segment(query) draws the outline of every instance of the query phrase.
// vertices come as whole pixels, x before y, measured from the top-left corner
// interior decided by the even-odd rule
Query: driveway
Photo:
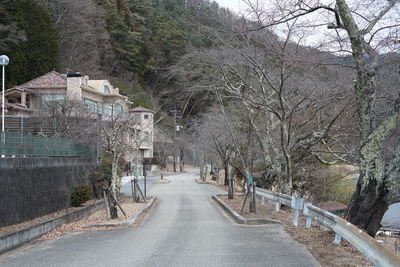
[[[70,234],[49,242],[45,242],[31,247],[17,250],[0,257],[1,266],[203,266],[319,266],[305,246],[295,241],[284,231],[282,226],[275,224],[260,226],[246,226],[234,224],[211,199],[211,195],[222,192],[214,186],[194,183],[193,178],[198,177],[194,172],[167,177],[172,183],[164,184],[158,184],[151,188],[147,194],[157,196],[158,203],[140,227],[108,231],[84,232]],[[8,260],[4,262],[4,256],[10,256]]]

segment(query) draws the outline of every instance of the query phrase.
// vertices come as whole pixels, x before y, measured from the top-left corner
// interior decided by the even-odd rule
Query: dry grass
[[[146,203],[142,202],[138,203],[133,203],[133,200],[130,198],[124,198],[120,203],[124,212],[126,213],[127,218],[125,218],[121,211],[118,208],[118,218],[116,219],[109,219],[107,218],[105,209],[102,209],[96,212],[90,216],[81,220],[80,222],[85,225],[94,224],[103,224],[108,223],[106,224],[119,223],[124,222],[128,220],[139,211],[146,206]],[[147,202],[151,199],[147,198],[146,200]]]

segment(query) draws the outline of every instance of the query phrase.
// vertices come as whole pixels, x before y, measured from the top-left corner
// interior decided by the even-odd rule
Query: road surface
[[[381,223],[383,228],[396,229],[400,229],[400,203],[397,203],[390,205],[389,208],[384,215],[384,216]]]
[[[155,185],[148,193],[157,196],[158,203],[140,227],[117,230],[73,233],[59,238],[55,240],[34,245],[29,245],[0,256],[0,266],[203,266],[320,266],[303,245],[295,241],[283,230],[282,226],[275,224],[260,226],[244,226],[235,224],[211,199],[212,194],[220,193],[219,189],[210,185],[198,184],[192,180],[197,176],[193,173],[167,177],[172,183]]]

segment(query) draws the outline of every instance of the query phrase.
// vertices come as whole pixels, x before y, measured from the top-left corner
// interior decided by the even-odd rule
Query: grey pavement
[[[123,184],[121,188],[121,192],[125,194],[125,196],[132,196],[132,186],[130,182]],[[154,180],[160,179],[160,176],[156,176],[154,177],[150,177],[146,179],[146,190],[149,191],[155,184]],[[139,182],[140,189],[141,189],[144,194],[144,188],[145,190],[144,183],[145,183],[144,179],[140,179]]]
[[[192,180],[197,176],[193,173],[167,177],[172,183],[155,185],[148,193],[157,196],[158,203],[140,227],[108,231],[84,232],[70,234],[51,241],[28,246],[0,256],[0,266],[7,266],[319,266],[305,246],[295,241],[283,230],[282,226],[275,224],[260,226],[245,226],[235,224],[211,199],[212,194],[220,193],[219,189],[210,185],[198,184]]]

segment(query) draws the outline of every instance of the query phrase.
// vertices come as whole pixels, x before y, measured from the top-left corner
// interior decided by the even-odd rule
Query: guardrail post
[[[299,212],[302,208],[304,200],[303,198],[298,198],[294,196],[292,196],[291,206],[294,210],[294,213],[293,224],[296,228],[298,225]]]
[[[334,243],[338,245],[340,244],[341,240],[341,236],[339,234],[335,234],[335,238]]]
[[[293,225],[296,227],[298,226],[299,210],[300,209],[294,209]]]
[[[281,206],[281,203],[277,202],[275,204],[275,211],[279,211]]]
[[[265,196],[264,198],[262,195],[261,200],[261,204],[265,204],[266,202]]]
[[[306,228],[309,229],[311,228],[312,222],[312,218],[311,217],[307,217],[306,222]]]
[[[311,228],[312,224],[312,218],[309,216],[308,211],[309,213],[308,208],[308,206],[312,204],[310,203],[304,203],[303,210],[303,214],[307,217],[306,222],[306,228],[309,229]]]

